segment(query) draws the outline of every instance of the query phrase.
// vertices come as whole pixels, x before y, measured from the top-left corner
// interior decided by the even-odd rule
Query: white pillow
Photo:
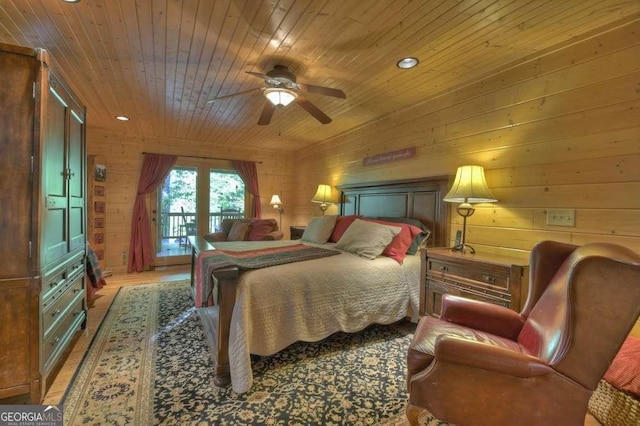
[[[354,253],[366,259],[374,259],[381,254],[394,237],[401,232],[402,227],[389,226],[367,221],[356,219],[347,229],[335,246],[338,249]]]
[[[301,238],[303,241],[323,244],[327,242],[331,235],[335,226],[337,216],[331,216],[313,217],[305,229],[305,230]]]

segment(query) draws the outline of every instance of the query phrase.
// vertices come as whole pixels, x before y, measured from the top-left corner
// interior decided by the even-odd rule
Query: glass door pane
[[[184,257],[191,254],[188,236],[197,235],[197,211],[198,171],[197,167],[176,166],[172,170],[157,193],[155,222],[156,226],[155,235],[155,244],[156,250],[155,265],[183,263],[187,261]]]
[[[245,194],[245,188],[244,183],[240,177],[233,171],[229,171],[210,169],[209,178],[209,232],[216,232],[221,230],[221,223],[223,218],[244,218]]]

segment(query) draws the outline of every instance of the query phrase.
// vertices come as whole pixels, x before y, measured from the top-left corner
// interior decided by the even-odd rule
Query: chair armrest
[[[272,231],[264,236],[263,239],[264,240],[281,240],[283,237],[283,233],[280,231]]]
[[[220,242],[227,241],[227,235],[225,232],[219,231],[221,232],[216,232],[209,234],[204,235],[203,237],[206,241],[211,242]]]
[[[435,350],[435,360],[458,364],[522,378],[545,375],[553,371],[546,363],[535,357],[498,346],[451,336],[442,335],[436,339]]]
[[[516,340],[526,320],[518,313],[508,308],[502,306],[489,303],[460,297],[449,294],[444,294],[442,300],[442,306],[440,319],[453,323],[483,331],[513,340]]]

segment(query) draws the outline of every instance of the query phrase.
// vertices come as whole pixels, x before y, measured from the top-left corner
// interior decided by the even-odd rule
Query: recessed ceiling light
[[[117,115],[119,116],[115,116],[116,119],[122,121],[128,121],[130,120],[129,117],[121,115]]]
[[[419,61],[417,58],[413,57],[407,57],[399,60],[396,64],[398,68],[405,69],[409,69],[414,67],[418,65]]]

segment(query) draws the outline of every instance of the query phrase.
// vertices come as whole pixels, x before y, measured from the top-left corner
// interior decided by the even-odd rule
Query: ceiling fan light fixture
[[[417,58],[413,57],[407,57],[400,59],[396,64],[398,68],[403,69],[409,69],[414,67],[418,65],[419,64],[419,60]]]
[[[298,97],[297,93],[291,90],[284,88],[268,88],[263,91],[265,96],[275,107],[283,108],[287,106],[294,101]]]

